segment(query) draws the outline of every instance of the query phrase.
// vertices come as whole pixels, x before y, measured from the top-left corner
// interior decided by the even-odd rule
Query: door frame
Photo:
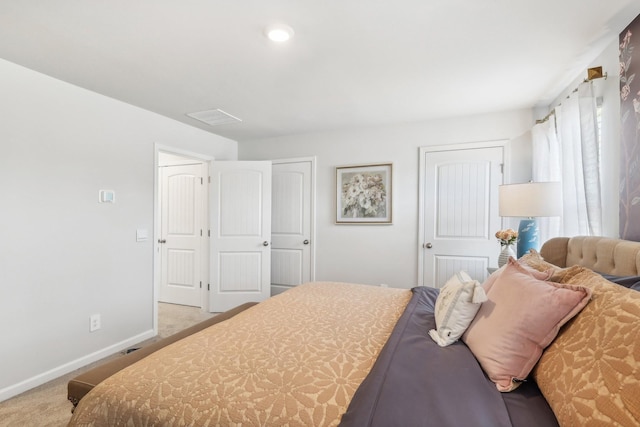
[[[271,160],[273,164],[283,164],[292,163],[311,162],[311,188],[310,201],[311,205],[310,212],[311,217],[310,220],[310,231],[309,229],[310,237],[310,281],[316,281],[316,156],[289,158]]]
[[[417,255],[418,253],[418,285],[424,285],[423,280],[424,275],[423,254],[424,236],[425,230],[424,223],[425,217],[424,206],[425,200],[424,200],[426,172],[425,154],[434,152],[459,151],[463,150],[499,147],[503,149],[503,183],[510,182],[510,165],[511,153],[509,140],[494,140],[490,141],[450,144],[419,147],[419,176],[418,223]],[[501,223],[504,225],[504,218]]]
[[[158,243],[161,233],[161,210],[159,192],[160,183],[159,168],[159,152],[190,158],[202,162],[206,165],[206,176],[210,177],[211,165],[215,158],[209,155],[194,152],[171,146],[155,143],[154,146],[154,184],[153,197],[154,213],[153,236],[153,304],[152,310],[153,316],[153,331],[156,336],[158,333],[158,308],[161,273],[161,259],[160,248]],[[207,290],[203,284],[201,299],[201,310],[208,310],[208,305]],[[210,191],[210,187],[208,184],[204,192],[206,200],[203,205],[209,207]],[[204,215],[204,226],[207,231],[209,228],[209,214]],[[208,268],[208,260],[204,265]],[[205,276],[208,284],[208,275]]]

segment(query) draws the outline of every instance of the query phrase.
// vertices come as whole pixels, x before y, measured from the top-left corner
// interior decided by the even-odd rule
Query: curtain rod
[[[602,78],[607,79],[607,73],[603,72],[602,65],[597,67],[589,68],[587,71],[587,77],[580,84],[586,83],[598,79]],[[555,114],[555,106],[548,114],[541,119],[536,120],[536,124],[540,124],[546,122],[551,116]],[[580,85],[574,89],[571,93],[572,94],[578,91]],[[566,98],[567,99],[569,98],[569,94]]]

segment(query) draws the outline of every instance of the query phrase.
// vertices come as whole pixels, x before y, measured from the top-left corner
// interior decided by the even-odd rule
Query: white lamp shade
[[[545,217],[562,216],[562,211],[561,186],[559,182],[531,182],[522,184],[511,184],[499,186],[499,215],[503,217]]]

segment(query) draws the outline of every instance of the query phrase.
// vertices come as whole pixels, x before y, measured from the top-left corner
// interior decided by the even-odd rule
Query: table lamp
[[[536,217],[545,217],[562,216],[561,182],[530,182],[521,184],[508,184],[499,186],[499,215],[503,217],[523,217],[519,224],[517,246],[517,257],[519,258],[527,253],[532,249],[539,250],[539,229]]]

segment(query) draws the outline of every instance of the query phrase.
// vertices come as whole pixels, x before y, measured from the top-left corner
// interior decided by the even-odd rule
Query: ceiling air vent
[[[212,126],[241,122],[242,120],[227,113],[219,109],[210,110],[192,113],[188,113],[187,116],[188,116]]]

